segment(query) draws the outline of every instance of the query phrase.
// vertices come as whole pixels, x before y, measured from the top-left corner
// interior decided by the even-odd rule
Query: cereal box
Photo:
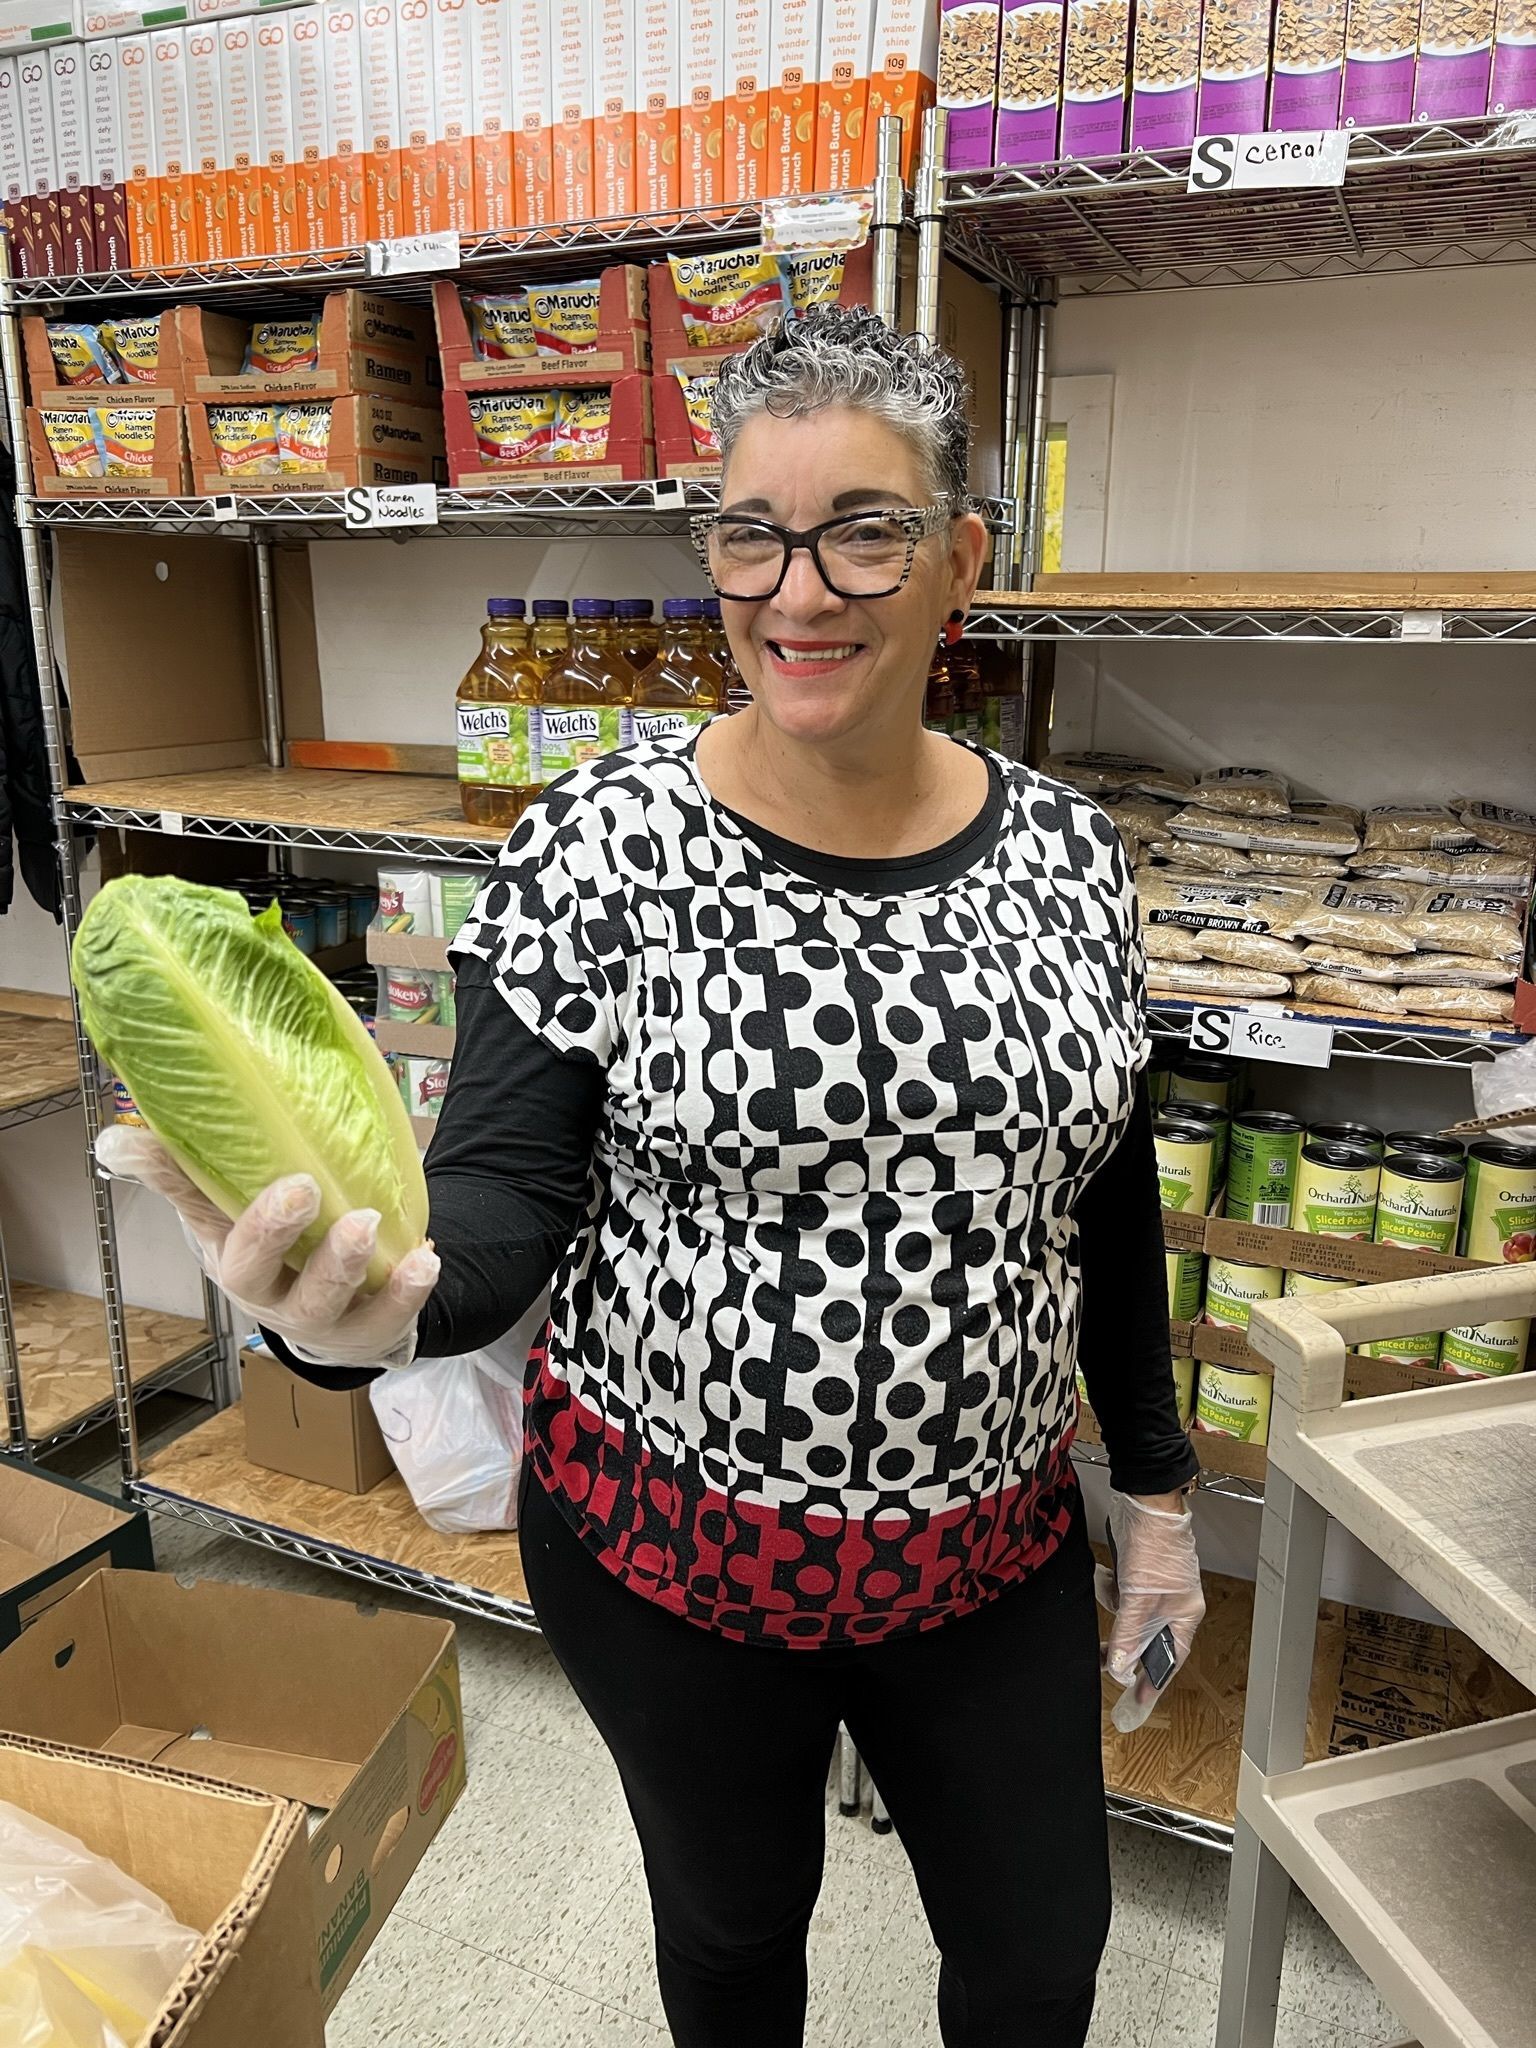
[[[1341,102],[1347,0],[1276,0],[1269,124],[1271,131],[1330,130],[1338,127]]]
[[[552,56],[548,0],[511,0],[511,53],[515,128],[513,156],[514,213],[518,226],[547,226],[552,217]]]
[[[554,111],[552,158],[554,197],[557,218],[572,223],[593,218],[593,88],[595,71],[587,0],[552,0],[553,28],[552,90]]]
[[[256,106],[255,50],[252,23],[246,17],[220,24],[218,33],[224,118],[226,183],[231,253],[238,261],[257,255],[262,249],[262,173]]]
[[[439,211],[443,227],[465,234],[473,230],[474,136],[471,41],[473,33],[472,12],[499,12],[495,7],[467,7],[462,0],[432,0],[432,64],[435,83],[439,195]]]
[[[256,110],[261,179],[261,223],[264,251],[283,256],[295,250],[295,139],[290,72],[290,15],[280,11],[255,19],[252,24],[255,52]],[[167,196],[162,190],[162,218],[167,212]]]
[[[86,53],[86,80],[91,157],[91,173],[96,269],[106,271],[127,269],[129,263],[127,198],[124,182],[118,76],[119,42],[115,39],[102,39],[91,44]]]
[[[1263,131],[1266,113],[1273,0],[1205,0],[1201,42],[1201,78],[1197,118],[1197,134],[1248,133]]]
[[[1118,154],[1124,146],[1125,107],[1130,55],[1130,0],[1069,0],[1065,51],[1060,155],[1065,159],[1090,159]]]
[[[293,135],[294,243],[301,252],[332,247],[331,190],[328,156],[323,16],[318,8],[303,8],[294,11],[290,24],[290,88]]]
[[[1065,0],[1005,0],[1002,14],[995,153],[997,163],[1027,165],[1052,161],[1057,153],[1062,55],[1066,17]],[[1159,0],[1143,0],[1143,12]]]
[[[726,101],[725,142],[726,158],[725,197],[727,205],[761,198],[765,191],[769,79],[769,0],[738,0],[727,14],[725,57]]]
[[[1536,107],[1536,14],[1530,0],[1497,0],[1489,112],[1495,114]]]
[[[515,131],[509,0],[480,0],[467,11],[469,17],[473,115],[473,170],[472,227],[480,234],[511,228],[514,221],[512,169],[513,136]]]
[[[49,86],[54,131],[57,192],[63,254],[62,268],[66,273],[85,274],[95,265],[84,47],[69,44],[48,52]]]
[[[814,189],[818,192],[845,191],[862,183],[874,14],[867,0],[823,0],[818,78],[819,96]]]
[[[438,173],[431,0],[394,0],[398,80],[402,234],[433,233],[445,226]]]
[[[681,201],[685,207],[713,208],[724,202],[725,64],[724,16],[718,0],[682,0],[681,34],[680,125]]]
[[[594,16],[593,165],[596,217],[603,218],[632,216],[635,212],[635,18],[631,0],[592,0]]]
[[[130,242],[134,267],[157,268],[161,260],[158,183],[149,41],[148,35],[125,37],[119,45],[120,115],[123,139],[123,165],[127,188]]]
[[[680,194],[681,0],[635,0],[637,42],[636,57],[636,207],[641,214],[664,212],[676,208]]]
[[[769,196],[807,193],[815,190],[816,134],[818,116],[821,0],[774,0],[770,31],[770,91],[768,135],[767,192]]]
[[[24,137],[22,132],[16,57],[0,57],[0,200],[4,206],[6,225],[11,238],[11,259],[14,275],[29,276],[35,275],[35,254],[31,229]]]
[[[1002,0],[941,0],[938,90],[939,104],[947,110],[946,166],[952,170],[985,167],[994,161],[996,97],[1000,44]]]
[[[183,29],[175,28],[155,31],[151,38],[151,74],[153,82],[163,261],[171,266],[196,262],[201,253],[194,217],[187,70]]]
[[[939,20],[931,0],[875,0],[863,181],[868,184],[875,176],[878,123],[884,116],[899,118],[902,123],[902,169],[904,177],[912,177],[923,114],[933,104],[936,92]]]
[[[1477,117],[1488,111],[1496,0],[1422,0],[1412,119],[1427,122]]]
[[[1129,148],[1148,151],[1188,148],[1195,136],[1201,50],[1201,0],[1142,0],[1135,15]]]
[[[368,239],[390,239],[405,232],[401,185],[400,107],[397,74],[396,22],[390,0],[364,0],[359,10],[360,50],[365,131],[368,146],[365,168],[365,211]]]
[[[39,274],[59,275],[63,268],[62,226],[55,195],[58,180],[47,56],[42,50],[22,52],[17,61],[17,75],[26,158],[30,209],[35,231]]]
[[[186,29],[186,48],[190,151],[196,231],[202,261],[213,263],[228,261],[232,253],[230,243],[221,70],[217,31],[212,25],[199,24]]]
[[[1411,118],[1420,12],[1419,0],[1349,0],[1342,100],[1342,125],[1347,128],[1406,124]]]
[[[324,0],[322,15],[325,54],[326,150],[330,187],[328,213],[332,243],[338,248],[355,248],[367,239],[365,172],[367,148],[361,54],[356,0]]]

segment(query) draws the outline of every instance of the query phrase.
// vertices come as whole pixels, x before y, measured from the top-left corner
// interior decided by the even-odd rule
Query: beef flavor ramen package
[[[711,402],[716,381],[714,376],[689,376],[681,371],[675,371],[688,417],[695,458],[701,461],[719,461],[720,447],[712,423]]]
[[[539,353],[573,356],[596,351],[599,337],[600,284],[596,279],[584,282],[529,288],[525,294],[534,345]]]
[[[525,291],[501,294],[469,294],[464,302],[473,349],[477,359],[492,361],[515,361],[532,359],[537,353],[533,326]]]
[[[553,461],[559,394],[553,390],[476,395],[467,400],[482,464],[541,464]]]
[[[791,311],[790,286],[781,257],[760,247],[697,256],[668,258],[684,330],[690,346],[705,348],[744,346],[773,330]]]
[[[553,460],[558,463],[601,463],[606,459],[611,419],[611,390],[600,387],[588,390],[566,389],[557,393],[557,410],[553,446]]]

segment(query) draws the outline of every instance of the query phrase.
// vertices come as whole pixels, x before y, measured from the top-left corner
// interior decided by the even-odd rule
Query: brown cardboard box
[[[329,439],[325,470],[257,475],[230,475],[221,471],[208,423],[209,405],[193,403],[185,408],[193,487],[205,496],[229,493],[243,496],[337,491],[353,486],[387,483],[444,482],[444,416],[436,406],[406,405],[370,392],[319,401],[330,405]]]
[[[348,1392],[322,1387],[296,1376],[269,1354],[247,1351],[242,1354],[243,1410],[247,1459],[253,1464],[349,1494],[367,1494],[395,1469],[375,1418],[366,1385]]]
[[[137,2048],[324,2048],[306,1871],[304,1807],[294,1801],[218,1787],[177,1773],[14,1737],[0,1736],[0,1798],[73,1836],[161,1898],[176,1919],[204,1936]]]
[[[242,369],[253,323],[249,317],[235,318],[195,306],[179,307],[174,314],[176,379],[184,401],[222,400],[233,402],[280,395],[297,400],[376,392],[411,405],[435,405],[439,381],[433,356],[435,346],[431,310],[354,287],[327,294],[322,305],[318,364],[310,369],[262,374]]]
[[[102,1572],[53,1606],[0,1659],[0,1728],[109,1755],[168,1765],[281,1798],[301,1800],[318,1815],[308,1838],[312,1896],[311,1938],[325,2010],[334,2005],[464,1786],[463,1731],[453,1625],[444,1620],[214,1581],[188,1586],[162,1574]]]
[[[60,474],[38,407],[27,408],[28,436],[36,494],[51,498],[160,498],[186,495],[190,488],[185,430],[179,409],[162,405],[152,411],[154,437],[149,471],[141,474],[110,476]],[[140,401],[121,386],[111,386],[93,402],[106,407],[138,408]],[[74,400],[66,410],[80,410]]]
[[[153,1572],[155,1565],[147,1514],[55,1474],[0,1459],[0,1646],[11,1641],[49,1606],[107,1565]]]

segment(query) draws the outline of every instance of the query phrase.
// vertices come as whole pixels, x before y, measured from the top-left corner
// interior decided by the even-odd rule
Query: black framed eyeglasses
[[[946,498],[926,507],[875,508],[834,518],[804,531],[791,529],[760,518],[725,513],[698,515],[690,521],[695,551],[718,596],[737,601],[764,601],[778,595],[794,551],[808,551],[828,591],[847,600],[894,596],[909,578],[919,543],[926,537],[944,529],[958,515],[954,501]]]

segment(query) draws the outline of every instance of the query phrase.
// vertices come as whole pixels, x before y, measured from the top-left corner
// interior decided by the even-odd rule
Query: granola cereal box
[[[680,0],[634,0],[637,39],[636,130],[636,203],[639,213],[665,212],[677,206],[680,189],[680,101],[681,85]]]
[[[1001,31],[995,154],[997,163],[1026,165],[1052,161],[1057,154],[1062,58],[1066,19],[1066,0],[1004,0]]]
[[[590,40],[592,25],[587,0],[554,0],[552,85],[554,120],[552,137],[554,198],[559,219],[578,222],[593,217],[593,100],[594,70]]]
[[[192,176],[186,52],[182,29],[174,28],[157,31],[150,37],[163,250],[166,263],[173,266],[195,262],[202,253],[193,216]]]
[[[483,0],[469,10],[473,119],[473,177],[472,226],[476,233],[493,232],[513,226],[513,140],[515,132],[510,0]]]
[[[875,0],[863,171],[865,184],[875,176],[878,124],[885,115],[902,120],[902,176],[911,177],[923,115],[935,100],[939,19],[931,0]]]
[[[439,199],[442,226],[463,234],[474,228],[474,134],[472,42],[475,26],[470,16],[478,10],[461,5],[461,0],[432,0],[432,59],[436,98]]]
[[[770,40],[770,93],[768,139],[768,194],[793,195],[814,191],[817,142],[821,0],[773,0]]]
[[[328,161],[323,17],[318,9],[305,8],[294,13],[289,36],[290,90],[293,113],[294,246],[305,251],[329,248],[333,243],[331,223],[331,182]]]
[[[1402,125],[1411,118],[1421,0],[1349,0],[1342,102],[1342,124],[1345,128]]]
[[[1131,0],[1069,0],[1065,48],[1060,157],[1079,160],[1118,154],[1123,149],[1131,44]]]
[[[1491,82],[1488,112],[1497,114],[1536,107],[1536,9],[1531,0],[1497,0]]]
[[[1496,8],[1496,0],[1422,0],[1412,119],[1423,122],[1477,117],[1488,111]]]
[[[634,14],[631,0],[594,0],[593,39],[594,88],[593,99],[593,129],[595,208],[598,218],[621,218],[635,214],[635,92],[636,80]]]
[[[241,17],[219,26],[220,71],[226,155],[225,161],[230,253],[236,261],[261,253],[261,195],[262,179],[256,111],[255,51],[251,20]]]
[[[1265,122],[1273,0],[1205,0],[1201,40],[1201,78],[1197,115],[1197,134],[1252,133],[1262,130]]]
[[[548,0],[509,0],[514,114],[513,176],[515,220],[522,227],[547,225],[553,217],[552,172],[553,82]]]
[[[1347,0],[1276,0],[1269,125],[1272,131],[1331,130],[1339,125],[1342,86]]]
[[[186,35],[191,153],[197,233],[203,261],[214,263],[225,261],[231,255],[225,163],[225,141],[220,58],[217,35],[213,26],[188,27]]]
[[[1129,148],[1150,151],[1187,148],[1195,137],[1201,54],[1201,0],[1141,0],[1135,19]]]
[[[681,0],[680,146],[681,202],[687,207],[710,208],[722,204],[724,195],[725,71],[725,22],[718,0]]]
[[[394,0],[397,81],[399,100],[402,234],[433,233],[444,226],[438,171],[432,25],[429,0]]]
[[[295,250],[295,215],[296,193],[294,171],[295,134],[290,83],[290,22],[282,11],[253,19],[255,53],[257,124],[261,173],[261,216],[265,253],[286,254]],[[162,186],[162,216],[167,217],[165,194]]]
[[[981,168],[993,162],[1002,0],[941,0],[940,37],[938,59],[938,101],[947,111],[946,166],[950,169]]]
[[[769,0],[736,0],[726,17],[725,75],[726,89],[725,149],[726,153],[725,199],[728,204],[758,199],[765,193],[769,99]]]
[[[351,249],[367,239],[364,169],[367,147],[363,115],[361,53],[355,0],[324,0],[322,15],[325,48],[326,142],[330,186],[328,216],[335,247]]]
[[[817,154],[813,189],[819,192],[844,191],[859,184],[862,173],[874,12],[866,0],[823,0],[819,70],[820,94],[817,123]]]

